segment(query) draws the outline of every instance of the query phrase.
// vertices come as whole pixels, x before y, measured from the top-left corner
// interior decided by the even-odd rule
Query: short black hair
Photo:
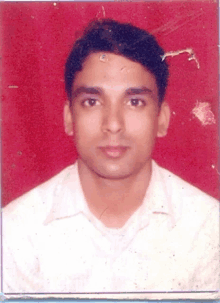
[[[65,67],[65,88],[69,101],[72,102],[72,89],[75,73],[82,70],[82,64],[91,53],[104,52],[108,52],[120,55],[133,61],[139,63],[154,75],[157,83],[159,99],[159,103],[161,104],[163,100],[168,82],[169,73],[168,66],[165,60],[161,60],[164,54],[164,50],[159,45],[154,36],[146,31],[128,23],[123,23],[110,19],[102,19],[104,20],[91,21],[84,31],[83,36],[76,41],[67,59]]]

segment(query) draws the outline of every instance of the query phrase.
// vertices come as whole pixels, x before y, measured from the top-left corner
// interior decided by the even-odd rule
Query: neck
[[[105,225],[112,228],[119,228],[123,226],[130,217],[142,203],[147,189],[148,187],[151,175],[151,160],[144,165],[139,172],[123,179],[109,179],[103,178],[98,175],[87,167],[82,160],[78,160],[79,175],[83,191],[90,211]]]

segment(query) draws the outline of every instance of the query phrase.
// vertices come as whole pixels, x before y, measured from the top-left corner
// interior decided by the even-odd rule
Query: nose
[[[124,130],[124,119],[122,109],[118,107],[114,108],[113,107],[111,107],[106,108],[103,118],[102,128],[103,132],[106,132],[114,134],[118,133]]]

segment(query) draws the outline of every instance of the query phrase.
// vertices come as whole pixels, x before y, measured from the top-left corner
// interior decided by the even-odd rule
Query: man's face
[[[145,165],[150,163],[156,135],[161,136],[165,135],[168,123],[164,113],[164,104],[159,111],[158,102],[158,90],[154,76],[141,65],[121,56],[109,53],[93,53],[86,60],[83,65],[82,71],[77,73],[73,84],[72,113],[71,119],[66,118],[66,123],[68,130],[68,135],[73,129],[74,139],[79,157],[79,161],[85,165],[94,173],[102,177],[110,179],[119,179],[128,177],[138,173]]]

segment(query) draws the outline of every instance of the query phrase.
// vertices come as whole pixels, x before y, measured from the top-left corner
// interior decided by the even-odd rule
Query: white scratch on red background
[[[196,106],[193,108],[192,113],[193,113],[195,117],[197,117],[204,126],[214,124],[216,123],[216,120],[212,111],[211,110],[211,105],[207,102],[201,102],[197,101]]]
[[[198,69],[200,69],[200,65],[198,60],[192,48],[189,48],[181,50],[166,52],[162,57],[162,61],[167,57],[171,56],[172,57],[179,55],[183,53],[187,53],[189,54],[188,61],[195,60],[196,64]]]

